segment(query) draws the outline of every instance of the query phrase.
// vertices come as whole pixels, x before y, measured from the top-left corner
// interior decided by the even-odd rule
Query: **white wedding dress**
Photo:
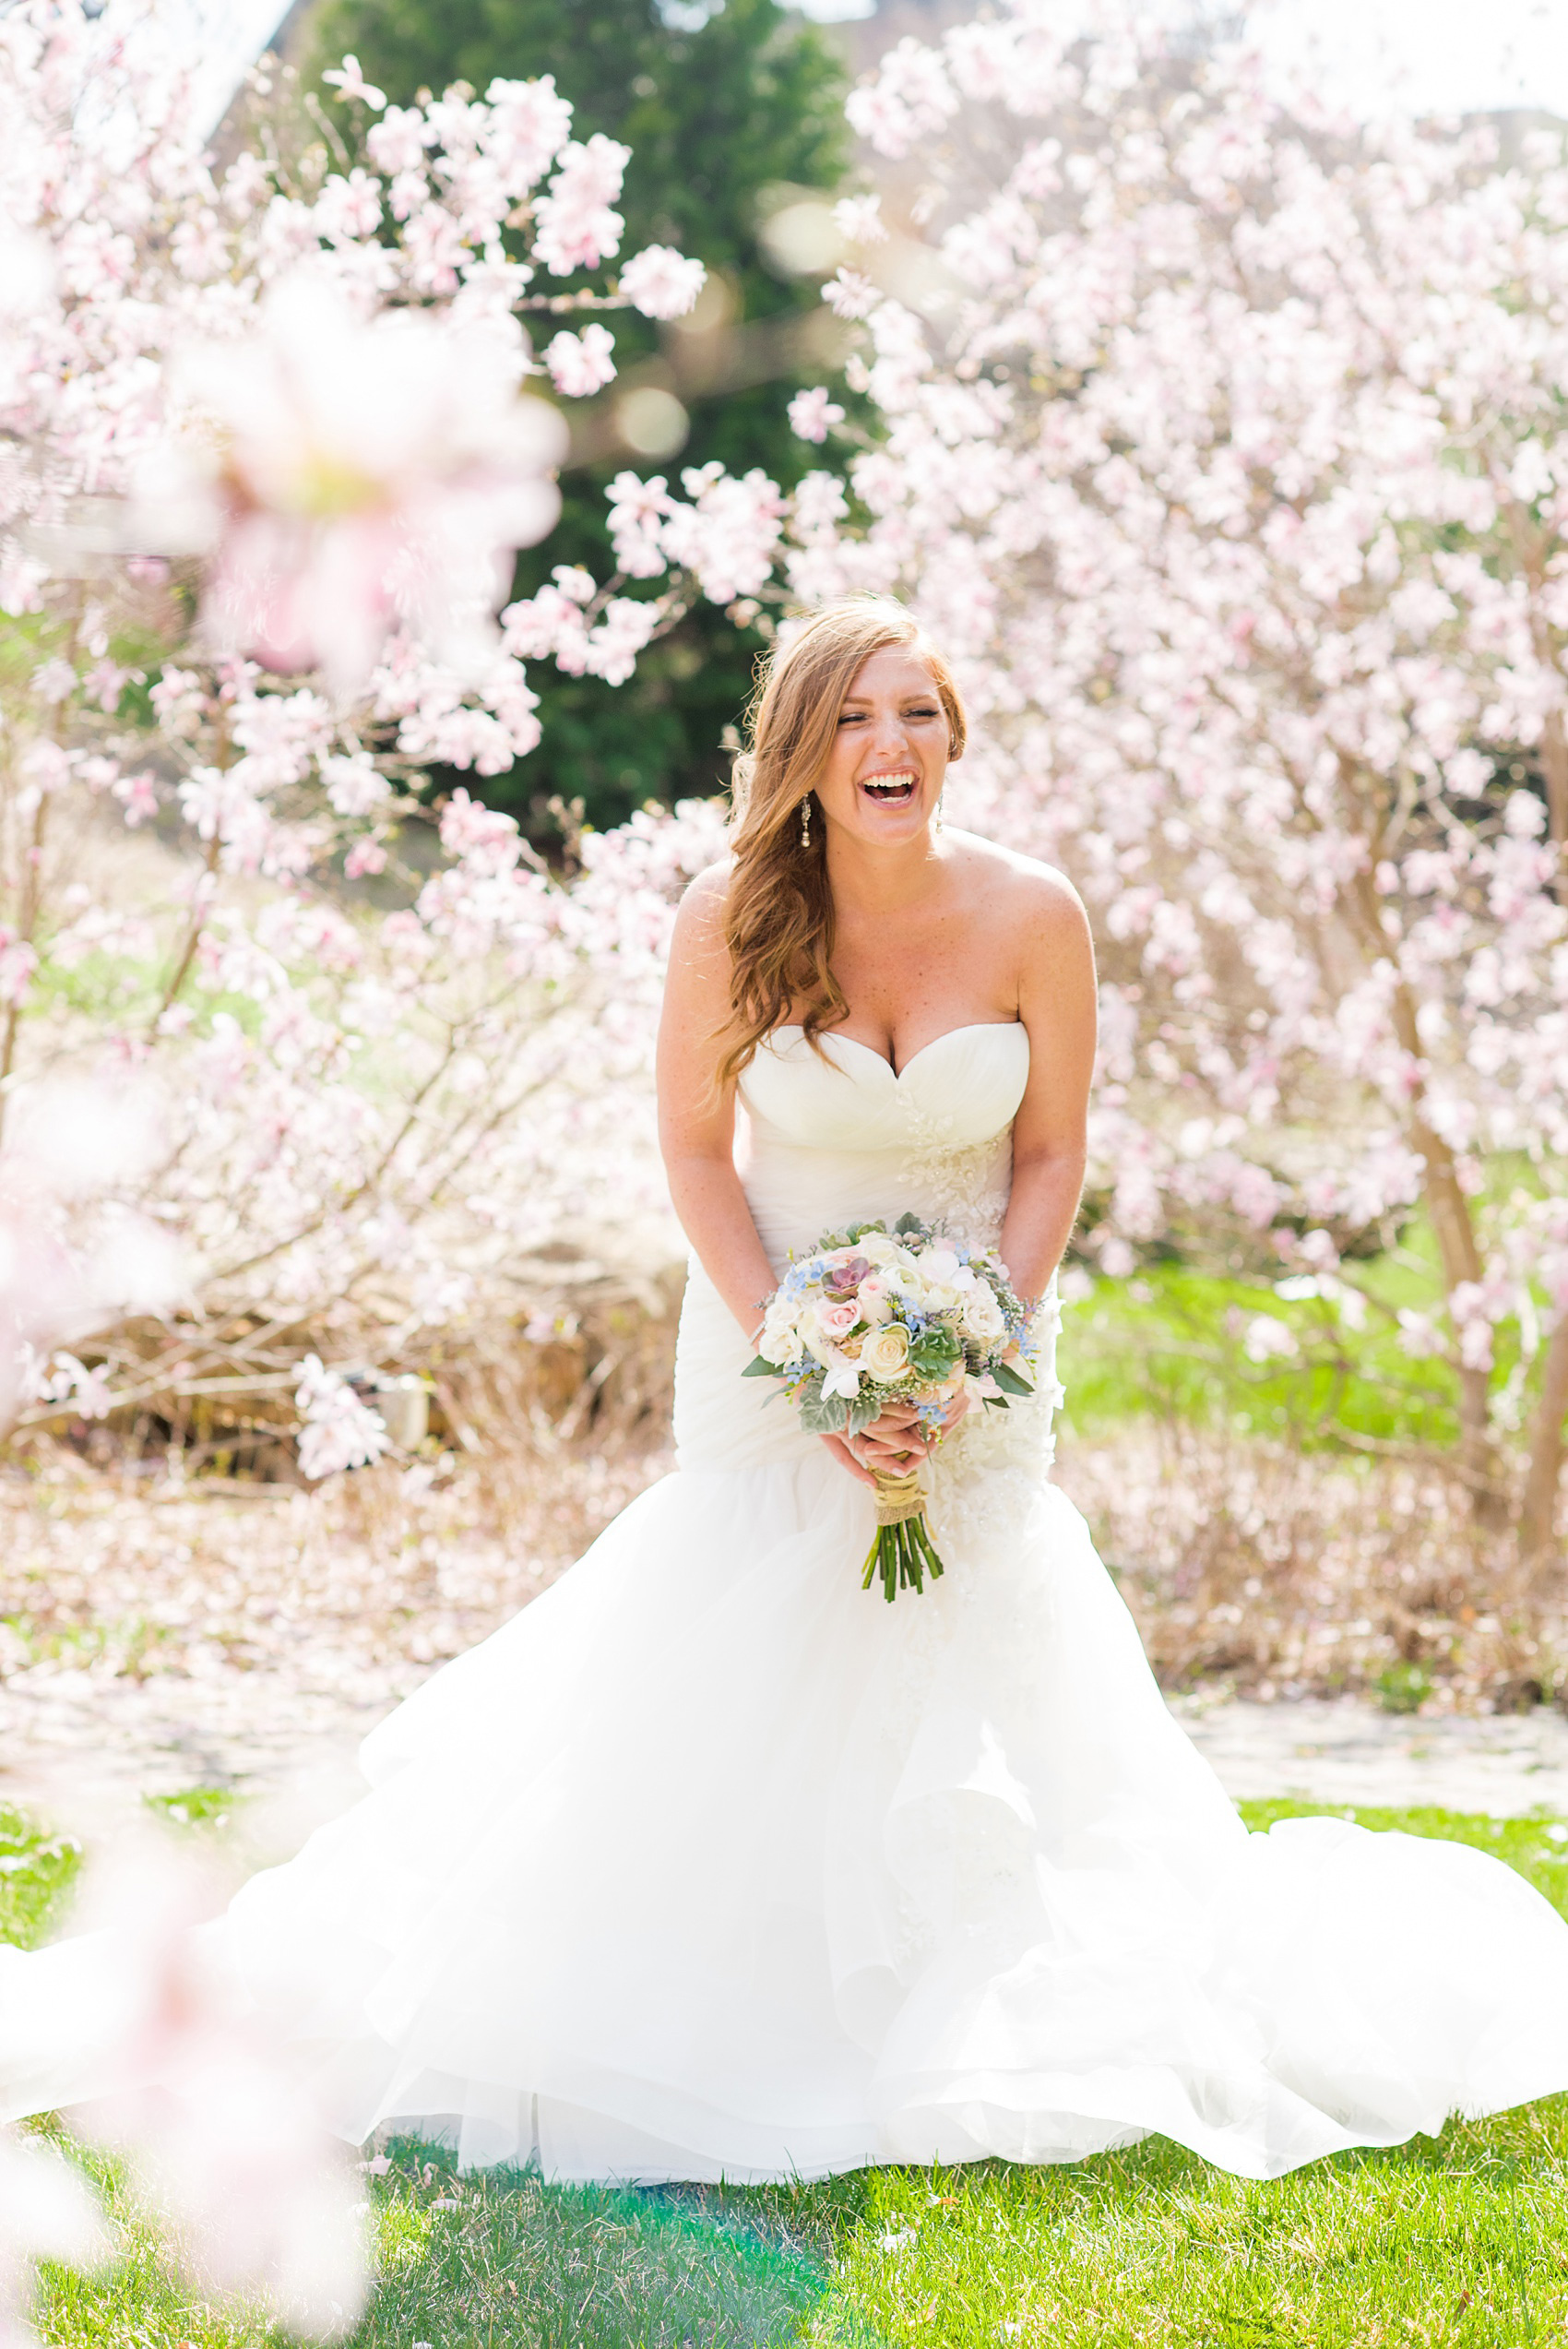
[[[633,1503],[565,1578],[389,1716],[362,1749],[371,1792],[285,1866],[253,1878],[210,1933],[319,2078],[338,2127],[356,2140],[386,2123],[450,2137],[468,2164],[529,2160],[562,2178],[768,2180],[906,2160],[1059,2162],[1161,2132],[1234,2173],[1265,2177],[1352,2144],[1383,2143],[1568,2086],[1568,1926],[1515,1872],[1468,1848],[1314,1818],[1252,1836],[1162,1702],[1129,1618],[1074,1508],[1050,1483],[1052,1366],[1036,1401],[967,1419],[932,1465],[931,1516],[945,1578],[891,1604],[860,1586],[873,1506],[770,1387],[740,1379],[749,1349],[701,1270],[694,1267],[678,1341],[677,1471]],[[743,1078],[742,1179],[774,1262],[850,1218],[915,1210],[980,1243],[998,1237],[1029,1045],[1020,1025],[959,1028],[896,1074],[870,1047],[781,1029]],[[65,2104],[93,2088],[91,1948],[71,1942],[0,1966],[0,2110]]]

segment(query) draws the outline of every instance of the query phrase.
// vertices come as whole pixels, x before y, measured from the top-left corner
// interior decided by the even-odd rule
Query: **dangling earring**
[[[811,841],[810,821],[811,817],[811,798],[809,793],[801,801],[802,819],[800,843],[802,850],[809,849]]]
[[[938,800],[934,808],[931,827],[932,837],[939,837],[943,830],[943,794],[939,793]]]

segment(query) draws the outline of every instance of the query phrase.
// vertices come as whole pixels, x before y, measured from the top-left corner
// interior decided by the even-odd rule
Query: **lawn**
[[[956,2349],[1519,2349],[1568,2337],[1568,2096],[1388,2152],[1342,2156],[1269,2185],[1239,2182],[1160,2140],[1064,2168],[873,2171],[797,2189],[610,2191],[545,2188],[536,2176],[496,2172],[457,2179],[450,2162],[410,2142],[393,2146],[386,2174],[367,2178],[382,2278],[353,2349],[715,2349],[788,2342],[839,2349],[954,2343]],[[45,2341],[72,2349],[260,2349],[279,2339],[262,2321],[196,2303],[167,2278],[157,2243],[94,2159],[123,2231],[123,2261],[99,2279],[46,2271],[38,2316]],[[1430,1810],[1356,1812],[1363,1825],[1461,1838],[1495,1853],[1568,1909],[1568,1830],[1542,1818],[1503,1822]],[[20,1941],[44,1931],[76,1866],[75,1848],[0,1810],[0,1929]],[[199,1794],[172,1807],[198,1832],[220,1806]],[[1301,1812],[1301,1805],[1243,1805],[1254,1828]]]

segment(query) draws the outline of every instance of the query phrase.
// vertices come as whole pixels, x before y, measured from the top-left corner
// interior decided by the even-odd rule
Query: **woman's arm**
[[[1019,1009],[1030,1044],[1030,1076],[1014,1129],[1012,1189],[1000,1243],[1000,1253],[1018,1295],[1032,1303],[1043,1293],[1063,1253],[1076,1219],[1087,1160],[1087,1111],[1096,1048],[1097,1015],[1093,948],[1087,914],[1075,890],[1060,875],[1039,868],[1028,876],[1028,904],[1021,934]]]
[[[675,1211],[705,1270],[748,1338],[759,1329],[764,1303],[777,1284],[733,1163],[734,1087],[717,1093],[713,1077],[719,1052],[719,1034],[729,1017],[729,955],[723,930],[727,869],[716,866],[692,882],[677,915],[659,1038],[658,1072],[660,1147]]]
[[[777,1284],[733,1163],[734,1088],[718,1095],[714,1084],[719,1033],[729,1017],[729,960],[723,923],[727,871],[715,867],[692,883],[677,916],[659,1039],[658,1071],[660,1146],[675,1211],[706,1272],[749,1340],[755,1337],[762,1318],[762,1306]],[[849,1474],[873,1486],[873,1465],[898,1473],[908,1464],[914,1410],[898,1408],[861,1434],[858,1459],[841,1436],[820,1439]]]

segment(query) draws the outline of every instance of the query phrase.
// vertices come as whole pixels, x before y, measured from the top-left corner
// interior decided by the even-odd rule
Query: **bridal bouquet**
[[[743,1375],[778,1378],[808,1433],[854,1436],[870,1426],[891,1403],[913,1403],[923,1430],[939,1426],[947,1407],[961,1389],[996,1408],[1034,1390],[1027,1367],[1028,1315],[993,1251],[973,1251],[909,1213],[892,1225],[870,1221],[822,1236],[807,1258],[796,1259],[766,1306],[757,1355]],[[879,1573],[889,1603],[901,1586],[922,1591],[924,1575],[944,1572],[925,1523],[925,1488],[917,1467],[899,1476],[877,1473],[877,1531],[864,1564],[862,1588]]]

